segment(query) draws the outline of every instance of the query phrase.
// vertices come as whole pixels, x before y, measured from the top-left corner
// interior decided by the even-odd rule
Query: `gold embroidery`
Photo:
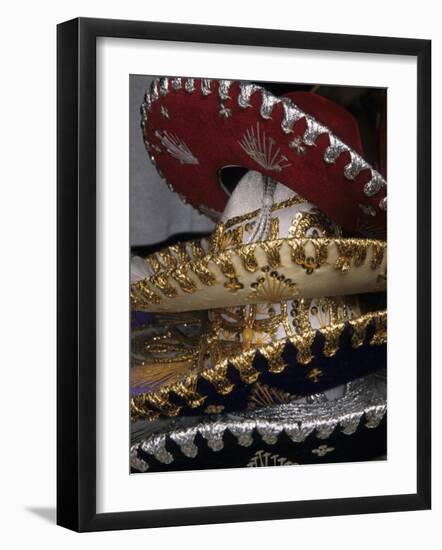
[[[159,252],[158,254],[161,259],[161,262],[165,269],[171,269],[177,266],[177,258],[173,255],[171,251],[171,247],[169,247]]]
[[[328,256],[328,247],[331,242],[327,239],[302,239],[300,240],[288,240],[287,242],[291,249],[291,258],[294,263],[304,268],[307,274],[311,274],[320,267],[325,264]],[[306,255],[305,246],[307,242],[311,243],[315,252],[315,257],[309,256]]]
[[[260,243],[260,244],[266,255],[267,261],[270,268],[274,269],[281,266],[280,250],[282,245],[282,241],[275,240],[277,241],[269,241]]]
[[[189,268],[197,275],[202,284],[208,286],[212,286],[216,282],[216,278],[210,271],[207,266],[207,261],[201,260],[202,261],[193,262],[189,264]]]
[[[348,297],[345,302],[342,297],[325,297],[311,300],[309,309],[308,307],[309,314],[315,318],[321,328],[340,321],[344,321],[351,318],[353,314],[352,311],[353,306],[359,310],[359,309],[355,300]],[[350,302],[353,305],[350,307]]]
[[[172,276],[174,280],[176,280],[182,290],[187,293],[194,293],[197,289],[195,282],[190,278],[186,275],[185,271],[187,270],[186,265],[181,265],[181,266],[172,271]]]
[[[231,291],[232,293],[236,293],[239,290],[243,289],[244,285],[241,283],[239,281],[236,277],[232,277],[228,282],[224,283],[224,287]]]
[[[313,368],[315,369],[310,370],[308,374],[307,373],[307,378],[311,380],[313,383],[317,383],[320,377],[322,377],[324,373],[323,372],[322,370],[318,368]]]
[[[169,401],[169,392],[162,389],[160,391],[153,393],[148,393],[137,396],[132,399],[135,401],[140,403],[137,403],[138,407],[142,406],[143,402],[147,404],[149,408],[152,407],[157,410],[161,413],[165,415],[170,417],[177,416],[181,409],[181,407],[173,404]],[[138,399],[139,396],[143,399]]]
[[[147,306],[151,304],[161,304],[161,298],[150,289],[146,281],[142,280],[137,283],[137,285],[132,285],[131,298],[132,305],[135,309],[138,306]]]
[[[286,340],[280,340],[276,342],[264,347],[259,349],[259,352],[267,359],[269,367],[269,372],[277,374],[283,372],[287,365],[284,361],[281,355],[284,349],[286,344]]]
[[[323,328],[321,332],[322,332],[325,338],[325,342],[323,350],[324,357],[331,357],[335,355],[339,348],[340,334],[341,336],[342,331],[339,325],[329,326]]]
[[[192,256],[194,260],[199,260],[203,259],[206,254],[205,250],[204,250],[199,241],[192,241],[189,243],[190,247]]]
[[[239,356],[228,360],[230,364],[236,368],[240,374],[241,380],[247,384],[254,383],[258,378],[261,373],[252,366],[253,360],[255,356],[255,352],[254,351],[250,352],[246,352]]]
[[[162,270],[162,266],[156,255],[152,255],[145,259],[145,260],[148,265],[150,265],[152,272],[155,274]]]
[[[364,262],[366,258],[366,243],[364,240],[352,239],[342,239],[336,242],[339,255],[334,267],[344,273],[348,272],[351,267],[352,259],[355,267],[360,267]]]
[[[275,271],[271,270],[269,266],[265,266],[261,271],[264,273],[264,277],[259,277],[256,282],[252,283],[251,286],[253,290],[248,296],[249,299],[273,303],[282,302],[290,299],[297,295],[298,291],[296,283]]]
[[[179,243],[174,245],[170,246],[170,250],[177,256],[180,263],[186,263],[190,261],[191,259],[188,253],[186,248],[185,243]]]
[[[277,218],[271,218],[269,231],[268,238],[269,241],[277,240],[279,237],[279,218],[275,217]]]
[[[288,233],[288,238],[304,238],[309,236],[314,238],[321,237],[327,237],[338,236],[342,233],[337,226],[333,226],[331,221],[324,216],[319,210],[314,210],[307,212],[305,211],[299,212],[295,215]],[[309,235],[309,230],[313,234]]]
[[[193,408],[197,408],[203,404],[207,397],[202,395],[198,394],[197,389],[197,382],[198,378],[196,374],[188,376],[185,380],[174,385],[174,392],[186,402],[189,407]]]
[[[312,328],[309,317],[309,309],[308,302],[303,298],[293,301],[293,308],[290,313],[293,320],[293,324],[297,334],[303,334],[307,332]],[[288,334],[292,334],[294,332],[289,328]]]
[[[217,365],[213,368],[209,368],[202,372],[201,376],[206,380],[211,383],[219,394],[224,395],[230,394],[234,387],[234,384],[228,379],[227,375],[228,365],[227,361],[223,361],[222,363]]]
[[[377,317],[374,319],[375,325],[375,332],[370,342],[371,345],[378,345],[382,344],[386,342],[387,336],[387,320],[386,316],[384,317]]]
[[[289,341],[295,346],[297,350],[297,361],[301,364],[305,365],[311,362],[313,355],[311,351],[311,347],[314,341],[316,335],[316,331],[310,328],[310,329],[305,331],[302,335],[296,335],[290,336]]]
[[[234,293],[244,287],[244,285],[238,281],[237,275],[233,264],[230,259],[230,255],[224,254],[223,255],[215,256],[213,257],[213,261],[220,269],[223,274],[228,280],[228,282],[224,283],[224,287],[228,289]]]
[[[210,239],[209,250],[210,254],[217,254],[233,247],[237,247],[243,245],[243,227],[241,226],[227,231],[223,223],[218,223]]]
[[[201,340],[207,347],[200,349],[200,376],[212,384],[217,392],[222,395],[226,395],[234,389],[234,384],[228,379],[228,366],[229,362],[236,367],[247,383],[252,383],[254,379],[259,377],[259,372],[251,366],[257,353],[261,354],[268,359],[268,370],[275,373],[282,372],[286,368],[282,356],[286,340],[280,340],[264,346],[255,348],[245,353],[238,351],[238,356],[232,355],[222,360],[223,352],[220,348],[220,342],[216,342],[216,337],[203,336]],[[171,393],[184,392],[182,384],[186,385],[186,379],[180,382],[161,389],[155,392],[142,394],[131,399],[131,406],[132,418],[143,417],[155,417],[158,411],[168,416],[177,416],[181,408],[170,402],[169,397]],[[347,325],[347,321],[334,324],[324,329],[310,329],[301,335],[292,335],[288,338],[297,351],[297,361],[301,364],[309,364],[313,358],[311,348],[318,332],[329,338],[330,346],[324,353],[331,353],[335,342],[339,342],[339,337]],[[360,319],[348,321],[358,342],[361,337],[361,333],[370,322],[375,322],[375,333],[371,340],[369,345],[380,345],[386,343],[386,311],[364,314]],[[305,375],[315,383],[324,373],[321,369],[313,368]],[[215,366],[202,367],[202,357],[215,363]],[[191,376],[189,382],[194,383],[195,378]],[[205,397],[196,395],[195,399]],[[189,392],[190,400],[193,394]],[[206,353],[209,348],[211,353]]]
[[[359,318],[350,320],[350,325],[352,329],[352,335],[351,339],[352,347],[355,348],[361,347],[363,344],[366,336],[366,332],[367,326],[370,320],[371,319],[363,316]]]
[[[249,272],[255,272],[258,268],[258,264],[255,255],[256,244],[250,244],[245,247],[240,248],[236,251],[241,260],[243,265],[244,269]]]
[[[372,249],[372,255],[370,265],[373,270],[378,268],[382,263],[384,257],[385,247],[383,242],[381,241],[372,241],[371,245]]]
[[[160,416],[160,412],[156,410],[151,409],[145,401],[145,400],[141,403],[139,399],[131,398],[130,402],[131,418],[132,421],[136,420],[140,418],[150,421],[157,420]]]
[[[169,276],[165,273],[160,273],[150,278],[151,283],[159,289],[164,294],[168,297],[173,297],[177,296],[177,292],[175,288],[169,283]]]
[[[218,223],[215,228],[215,229],[210,238],[209,243],[209,253],[212,254],[216,254],[220,251],[221,243],[223,237],[224,231],[224,224],[222,223]]]
[[[236,227],[238,228],[225,231],[222,238],[220,245],[220,252],[230,248],[242,245],[243,243],[243,226]]]
[[[299,239],[280,239],[238,246],[234,249],[214,254],[207,254],[200,244],[194,243],[190,245],[193,252],[198,256],[204,255],[202,259],[184,262],[174,268],[157,272],[153,275],[131,285],[133,307],[149,308],[149,304],[159,304],[163,296],[156,296],[155,288],[170,298],[178,296],[177,289],[170,283],[175,279],[184,292],[193,292],[198,290],[196,283],[189,275],[189,270],[196,275],[203,285],[210,286],[218,282],[213,264],[218,266],[227,281],[223,283],[226,289],[236,292],[245,287],[241,281],[242,269],[253,272],[259,269],[259,261],[264,253],[268,263],[264,267],[276,272],[282,261],[281,252],[283,245],[289,247],[291,260],[294,264],[301,266],[309,275],[328,263],[329,249],[334,257],[334,267],[345,273],[353,267],[357,268],[369,260],[372,269],[380,268],[384,260],[386,245],[385,241],[376,241],[365,239],[303,238]],[[163,262],[170,264],[178,261],[178,256],[184,259],[185,249],[174,248],[175,256],[171,252],[162,254]],[[242,261],[237,274],[233,260],[235,254]],[[158,270],[158,260],[153,255],[147,260]],[[332,246],[336,247],[337,258],[334,254]],[[258,255],[257,250],[261,249],[262,253]],[[366,252],[371,248],[370,255]],[[146,286],[147,281],[151,286]]]

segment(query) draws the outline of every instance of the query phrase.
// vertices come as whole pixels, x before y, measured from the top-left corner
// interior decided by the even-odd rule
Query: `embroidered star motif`
[[[314,383],[318,382],[319,378],[319,377],[323,376],[323,372],[322,370],[318,368],[314,368],[308,373],[307,377]]]
[[[299,155],[304,155],[306,151],[306,147],[302,144],[302,138],[301,136],[297,136],[288,144],[291,149],[292,149]]]
[[[227,118],[231,117],[232,113],[230,108],[225,107],[223,103],[221,103],[220,106],[219,115],[223,117],[223,118]]]
[[[323,457],[324,456],[328,453],[334,451],[335,449],[334,447],[326,445],[321,445],[317,448],[312,450],[311,452],[319,457]]]

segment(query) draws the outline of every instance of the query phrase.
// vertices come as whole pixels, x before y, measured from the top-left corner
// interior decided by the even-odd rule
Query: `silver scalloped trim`
[[[326,149],[323,156],[325,162],[333,165],[342,153],[350,153],[350,161],[344,168],[344,176],[352,182],[364,170],[370,170],[371,177],[364,187],[364,194],[368,197],[372,197],[388,185],[386,180],[375,170],[357,153],[334,135],[332,131],[301,110],[288,98],[279,98],[260,86],[250,83],[240,82],[237,100],[239,107],[243,109],[251,107],[250,98],[257,91],[261,92],[260,116],[266,120],[271,119],[274,106],[279,103],[283,103],[283,114],[281,122],[281,129],[285,134],[289,134],[297,120],[305,118],[306,122],[306,129],[302,139],[307,146],[313,146],[319,135],[326,133],[329,138],[330,144]],[[146,126],[147,116],[153,103],[157,101],[161,95],[167,94],[169,85],[176,91],[182,88],[183,79],[178,77],[169,80],[166,76],[153,81],[141,107],[142,119],[142,127]],[[221,102],[231,98],[229,94],[233,80],[218,80],[218,92]],[[212,92],[211,86],[213,81],[209,79],[201,79],[201,93],[206,96]],[[187,93],[193,93],[195,89],[195,78],[186,78],[184,84],[184,88]],[[379,201],[379,209],[385,211],[387,207],[386,197]]]
[[[386,414],[387,406],[385,397],[386,387],[385,378],[381,375],[373,374],[347,384],[347,391],[344,396],[335,400],[321,400],[313,402],[295,402],[267,407],[253,411],[247,411],[222,415],[212,415],[197,420],[198,424],[187,428],[179,428],[179,422],[167,431],[152,435],[143,440],[132,445],[130,454],[132,466],[141,471],[146,471],[148,467],[143,466],[143,453],[153,456],[159,461],[169,465],[175,458],[166,448],[166,438],[170,437],[180,448],[183,454],[190,458],[195,458],[199,452],[194,438],[199,434],[205,439],[209,448],[216,452],[222,450],[224,446],[223,436],[227,430],[236,438],[238,445],[245,447],[252,445],[255,433],[266,443],[270,445],[276,444],[281,433],[285,433],[294,443],[303,443],[313,432],[318,440],[326,440],[338,429],[345,435],[353,435],[359,428],[364,418],[366,427],[372,429],[378,427]]]
[[[385,185],[384,179],[377,173],[373,173],[371,179],[365,184],[364,189],[364,194],[369,197],[371,197],[378,193]]]
[[[180,90],[182,87],[182,78],[178,77],[172,79],[171,84],[173,90],[176,91]]]
[[[184,88],[187,93],[193,93],[195,90],[195,79],[191,78],[187,78],[185,83],[184,86]]]
[[[218,85],[218,92],[220,100],[223,101],[230,99],[229,93],[231,85],[232,85],[233,81],[229,80],[219,80]]]
[[[212,93],[211,88],[212,79],[202,79],[201,82],[201,91],[202,95],[206,96],[211,94]]]
[[[282,100],[283,108],[283,119],[281,123],[281,127],[284,133],[288,134],[292,132],[292,128],[297,121],[307,116],[301,109],[300,109],[291,101],[287,98],[283,98]]]
[[[310,146],[314,146],[316,141],[318,137],[322,134],[328,133],[328,129],[320,123],[314,119],[310,117],[306,117],[306,129],[303,136],[303,141],[306,145]]]
[[[368,164],[358,154],[353,151],[350,151],[350,157],[351,157],[350,161],[344,168],[344,176],[349,180],[354,180],[359,174],[362,171],[370,168]],[[372,171],[373,175],[376,171]]]
[[[329,164],[334,164],[337,160],[341,154],[347,151],[347,147],[340,139],[333,135],[329,135],[330,144],[327,148],[324,153],[324,161]]]
[[[272,112],[275,105],[281,102],[281,100],[275,96],[270,92],[264,89],[261,89],[261,97],[262,95],[261,101],[260,114],[262,118],[267,120],[272,118]]]
[[[179,446],[181,451],[186,457],[191,458],[195,458],[198,453],[198,447],[194,444],[194,439],[197,434],[197,430],[195,428],[192,434],[192,429],[183,437],[182,433],[175,433],[171,434],[171,439]]]
[[[167,77],[164,77],[160,78],[159,86],[160,90],[160,95],[163,96],[167,95],[169,91],[169,78]]]
[[[159,98],[159,93],[158,89],[159,79],[156,79],[151,82],[149,91],[152,103],[158,100]]]
[[[166,436],[163,434],[159,435],[155,435],[148,441],[141,443],[140,448],[143,451],[149,454],[154,456],[158,461],[165,464],[169,464],[173,462],[174,458],[172,454],[167,450],[165,446],[166,440]]]
[[[250,101],[251,97],[254,93],[260,89],[257,85],[250,83],[244,83],[244,82],[239,85],[238,103],[239,107],[243,109],[247,108],[252,107]]]

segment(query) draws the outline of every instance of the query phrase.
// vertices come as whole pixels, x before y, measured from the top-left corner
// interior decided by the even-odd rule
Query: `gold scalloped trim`
[[[181,397],[192,408],[196,408],[203,404],[207,396],[199,394],[196,389],[199,376],[210,383],[219,395],[229,395],[236,385],[228,378],[228,366],[230,365],[237,370],[243,383],[252,384],[259,379],[261,372],[253,367],[253,362],[258,352],[266,358],[268,371],[275,374],[282,373],[287,366],[282,355],[288,339],[283,339],[248,351],[222,358],[216,338],[209,336],[206,340],[208,347],[200,351],[200,364],[203,360],[203,352],[214,347],[213,357],[217,357],[217,364],[212,367],[204,367],[199,374],[192,373],[181,380],[154,392],[141,394],[131,399],[131,416],[133,420],[139,417],[152,419],[162,415],[174,417],[179,414],[181,407],[172,403],[170,397],[172,393]],[[314,357],[312,353],[311,347],[318,332],[324,336],[323,355],[329,357],[335,355],[339,348],[339,339],[347,324],[352,328],[351,344],[354,349],[360,347],[364,342],[367,328],[370,322],[374,321],[375,331],[368,345],[380,345],[387,342],[387,311],[381,311],[363,315],[353,320],[337,323],[321,329],[311,329],[300,335],[295,335],[288,338],[297,351],[297,360],[300,364],[308,365]],[[317,380],[323,373],[310,371],[306,376],[313,380]]]
[[[291,261],[304,269],[306,274],[311,275],[322,266],[329,265],[327,261],[333,246],[337,255],[333,268],[347,274],[350,269],[360,267],[368,261],[372,270],[378,269],[382,264],[387,246],[386,242],[372,239],[314,238],[284,238],[236,246],[230,249],[213,253],[205,253],[203,247],[195,241],[189,244],[194,257],[179,265],[178,258],[174,256],[169,248],[159,254],[166,264],[175,266],[159,271],[151,256],[145,260],[156,267],[155,274],[131,285],[131,300],[133,309],[148,309],[153,304],[160,304],[167,299],[179,296],[178,289],[186,293],[198,292],[197,282],[195,278],[204,286],[212,286],[217,283],[222,284],[230,292],[234,293],[243,288],[235,263],[239,262],[245,272],[253,273],[260,267],[256,255],[258,250],[262,251],[269,267],[281,266],[281,248],[286,243],[291,249]],[[217,233],[211,242],[211,249],[218,250],[222,233],[222,226],[218,235]],[[217,271],[214,267],[218,268],[225,279],[224,282],[217,280]],[[184,259],[182,249],[179,256]]]

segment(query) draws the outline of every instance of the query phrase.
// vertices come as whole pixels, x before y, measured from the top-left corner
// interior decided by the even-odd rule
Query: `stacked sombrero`
[[[323,460],[333,447],[333,460],[359,460],[385,454],[385,379],[379,375],[386,367],[386,242],[379,239],[386,234],[386,180],[363,159],[358,127],[352,116],[339,106],[313,93],[297,92],[279,98],[251,83],[173,78],[155,80],[142,108],[144,140],[156,169],[182,197],[218,222],[210,238],[176,244],[146,258],[132,259],[132,310],[148,312],[147,322],[133,330],[131,379],[133,431],[132,466],[136,471],[253,465],[256,456],[280,457],[283,463],[306,463]],[[239,166],[248,170],[231,192],[221,179],[223,167]]]

